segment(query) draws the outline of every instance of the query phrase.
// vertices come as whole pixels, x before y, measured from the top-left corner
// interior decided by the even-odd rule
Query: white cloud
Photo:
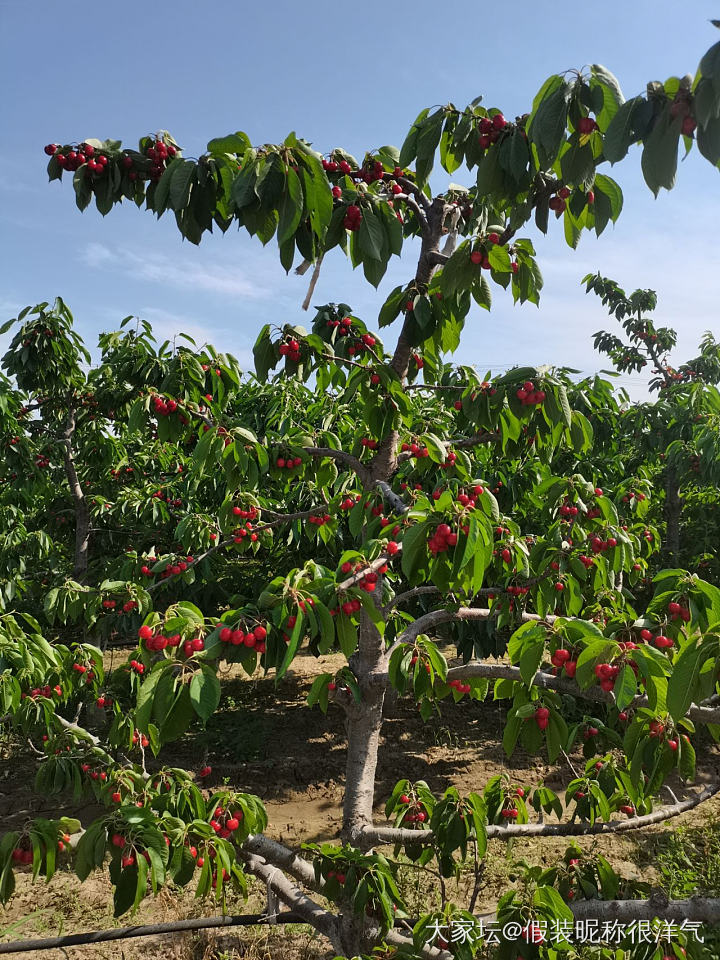
[[[113,249],[98,243],[89,243],[82,252],[81,259],[84,264],[94,269],[112,269],[135,278],[178,288],[198,290],[253,299],[265,299],[272,296],[272,288],[250,278],[245,270],[230,264],[213,263],[207,264],[197,263],[197,252],[193,251],[193,258],[182,255],[171,257],[154,252],[139,253],[118,248]]]
[[[139,310],[139,317],[151,323],[153,335],[158,343],[168,340],[172,343],[174,339],[177,346],[192,346],[178,335],[182,333],[192,338],[199,349],[210,342],[219,352],[231,353],[235,356],[243,370],[253,369],[254,364],[252,350],[246,347],[236,347],[232,341],[235,339],[231,331],[224,327],[204,323],[199,319],[160,308],[152,307],[144,307]]]

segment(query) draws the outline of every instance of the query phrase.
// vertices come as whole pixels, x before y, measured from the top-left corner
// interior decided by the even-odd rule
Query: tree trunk
[[[665,473],[665,509],[666,532],[663,549],[668,561],[674,564],[678,564],[680,551],[680,522],[683,500],[680,495],[677,474],[673,467],[667,466]]]
[[[82,580],[87,572],[90,534],[89,529],[89,513],[87,503],[78,478],[73,456],[72,439],[75,430],[76,420],[76,409],[71,405],[68,414],[68,419],[62,437],[64,449],[64,463],[66,476],[75,510],[76,533],[75,544],[74,577],[78,580]]]
[[[375,779],[382,723],[386,684],[377,682],[377,675],[384,672],[385,641],[367,613],[363,610],[360,621],[358,651],[351,659],[350,665],[357,679],[362,700],[347,707],[347,728],[348,745],[341,839],[356,846],[362,841],[362,831],[372,827]],[[427,211],[427,227],[424,232],[415,280],[418,289],[426,289],[436,267],[431,254],[438,253],[446,207],[443,198],[436,198]],[[356,916],[346,909],[341,916],[340,933],[344,949],[350,957],[371,950],[378,934],[377,923],[369,918]],[[398,431],[392,431],[382,441],[370,467],[370,477],[363,483],[366,494],[374,490],[378,482],[389,483],[397,469]],[[412,349],[408,333],[410,322],[406,319],[398,339],[391,365],[403,382],[407,375]],[[381,578],[372,599],[380,606]]]

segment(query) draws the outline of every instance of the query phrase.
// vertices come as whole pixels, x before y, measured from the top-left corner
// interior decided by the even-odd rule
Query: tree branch
[[[695,808],[720,792],[720,781],[705,788],[690,798],[665,807],[661,807],[649,814],[624,820],[589,823],[539,823],[515,824],[504,826],[489,824],[486,829],[488,839],[503,839],[513,837],[559,836],[564,837],[619,833],[629,832],[669,820]],[[433,830],[381,827],[373,827],[360,831],[359,839],[365,848],[378,844],[417,843],[430,844],[434,838]]]
[[[344,451],[325,447],[303,447],[304,452],[314,457],[323,458],[329,458],[343,464],[351,469],[358,477],[364,485],[369,483],[370,479],[370,472],[360,460],[354,456]]]
[[[249,836],[243,845],[243,849],[262,858],[268,863],[281,869],[305,885],[318,890],[322,889],[322,883],[317,883],[313,866],[305,859],[286,846],[263,835],[255,834]]]
[[[339,946],[338,921],[335,915],[322,908],[288,881],[287,877],[276,867],[268,863],[256,854],[244,853],[241,849],[240,854],[249,872],[263,881],[268,887],[272,888],[282,902],[291,907],[292,911],[303,917],[304,921],[308,923],[328,938],[336,950]]]

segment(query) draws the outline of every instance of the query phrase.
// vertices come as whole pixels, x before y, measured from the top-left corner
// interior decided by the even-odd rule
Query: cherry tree
[[[592,466],[594,404],[557,369],[519,368],[496,378],[450,362],[472,306],[490,310],[493,284],[518,300],[538,303],[542,282],[533,243],[519,234],[532,219],[543,233],[558,224],[572,248],[586,229],[599,233],[622,212],[622,191],[604,170],[640,144],[643,175],[651,191],[674,187],[679,145],[720,162],[720,43],[713,46],[693,77],[672,77],[626,102],[615,77],[602,66],[547,78],[527,114],[511,120],[480,102],[421,111],[400,150],[388,145],[358,160],[338,147],[323,157],[293,133],[282,144],[253,146],[242,132],[211,140],[203,157],[189,159],[169,134],[142,138],[136,151],[111,140],[47,146],[51,180],[71,171],[77,204],[107,213],[125,198],[159,215],[172,211],[182,236],[198,244],[205,232],[238,224],[266,244],[276,237],[282,267],[319,270],[323,257],[339,246],[375,287],[409,239],[420,238],[415,277],[391,292],[380,309],[378,328],[399,327],[392,349],[344,302],[318,306],[310,330],[288,324],[262,328],[255,346],[256,381],[242,381],[234,357],[193,343],[153,345],[150,327],[130,324],[101,338],[101,362],[88,372],[65,304],[39,304],[9,323],[15,334],[5,358],[2,421],[7,440],[2,494],[23,529],[14,542],[32,541],[33,490],[56,494],[74,544],[57,529],[34,540],[47,628],[40,625],[20,550],[10,551],[0,638],[2,707],[10,723],[42,744],[41,790],[92,789],[109,811],[85,826],[73,856],[81,880],[108,861],[119,915],[169,880],[217,896],[253,875],[343,955],[472,957],[482,941],[448,942],[439,927],[473,920],[490,840],[524,836],[582,836],[642,828],[697,806],[720,789],[713,784],[665,807],[656,802],[667,777],[694,780],[696,724],[716,735],[720,589],[676,567],[657,571],[651,598],[641,590],[660,543],[658,529]],[[258,798],[227,788],[209,791],[190,772],[160,765],[163,747],[218,710],[220,661],[285,674],[303,643],[316,653],[341,652],[344,666],[315,680],[308,703],[346,716],[347,758],[342,832],[335,841],[293,850],[264,835],[268,819]],[[451,702],[492,698],[508,702],[503,749],[546,750],[551,763],[581,742],[586,762],[560,797],[542,783],[527,787],[498,776],[479,792],[434,794],[425,783],[401,779],[385,802],[389,826],[374,823],[375,775],[386,700],[391,692],[414,697],[425,720]],[[720,903],[705,899],[660,903],[622,881],[605,858],[571,847],[551,870],[524,866],[519,883],[498,902],[497,919],[519,923],[522,940],[500,945],[500,956],[537,957],[552,949],[541,924],[583,918],[718,921]],[[9,898],[19,864],[52,876],[60,834],[81,833],[74,821],[39,821],[0,840],[0,895]],[[420,917],[409,917],[397,879],[399,854],[438,877],[440,899]],[[105,676],[100,645],[111,632],[139,640],[127,663]],[[427,184],[438,154],[448,175],[464,167],[475,182],[433,194]],[[444,881],[469,862],[474,880],[465,903],[452,904]],[[108,717],[98,736],[82,718],[94,702]],[[503,642],[504,658],[487,656],[487,638]],[[619,295],[599,280],[594,286],[617,306]],[[710,405],[707,429],[716,432],[718,410]],[[579,719],[569,724],[568,696]]]

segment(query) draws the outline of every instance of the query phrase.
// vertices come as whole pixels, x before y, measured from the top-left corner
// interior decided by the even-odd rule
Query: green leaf
[[[530,119],[529,124],[528,136],[542,154],[544,166],[554,162],[566,133],[569,100],[572,92],[572,85],[559,76],[555,76]]]
[[[420,127],[430,111],[425,107],[418,116],[409,131],[401,148],[398,163],[400,167],[405,168],[415,159],[417,150],[417,144]]]
[[[403,286],[397,286],[388,296],[379,313],[379,326],[382,327],[389,325],[398,317],[407,298]]]
[[[680,117],[672,119],[667,108],[656,120],[649,136],[645,141],[642,155],[641,166],[646,183],[656,197],[661,187],[671,191],[675,183],[678,158],[678,150],[682,121]]]
[[[634,671],[627,663],[622,669],[615,684],[614,693],[618,710],[624,710],[632,702],[637,690],[637,682]]]
[[[289,167],[286,176],[286,184],[279,209],[279,216],[277,240],[281,248],[294,234],[301,220],[304,204],[303,191],[300,179],[294,169]]]
[[[159,734],[162,742],[167,743],[179,738],[187,729],[194,717],[194,709],[190,699],[190,693],[187,685],[182,685],[161,724]]]
[[[706,158],[712,165],[717,165],[720,161],[720,117],[716,117],[708,120],[703,126],[698,126],[696,137],[698,148],[702,156]]]
[[[573,923],[574,921],[573,913],[560,895],[553,887],[547,886],[539,886],[535,891],[533,898],[533,905],[547,910],[549,916],[555,919]]]
[[[433,168],[434,156],[440,141],[445,115],[444,109],[439,109],[436,113],[426,118],[421,125],[417,137],[416,168],[416,181],[419,186],[424,186]],[[402,165],[402,151],[401,153],[401,167]]]
[[[538,670],[543,658],[545,647],[545,640],[544,635],[540,640],[532,644],[526,645],[521,656],[519,666],[521,675],[524,681],[527,685],[531,684],[534,677]]]
[[[243,154],[252,146],[249,137],[244,133],[240,131],[223,137],[211,139],[207,145],[207,152],[213,155],[234,154]]]
[[[220,683],[212,668],[203,667],[200,671],[196,672],[190,684],[190,700],[197,715],[206,723],[212,714],[216,711],[220,701],[221,693]]]
[[[411,581],[427,556],[427,532],[425,523],[419,523],[410,527],[403,537],[402,564],[403,573]]]
[[[605,132],[603,139],[603,155],[612,165],[625,157],[631,144],[635,142],[634,125],[634,115],[639,104],[644,103],[643,98],[639,96],[625,102],[620,106]]]
[[[387,259],[387,245],[382,221],[372,208],[365,208],[363,212],[363,218],[360,225],[359,236],[360,245],[364,255],[374,260],[382,261]]]
[[[668,683],[667,698],[667,708],[674,720],[679,720],[685,716],[694,698],[697,683],[701,668],[706,658],[704,650],[699,645],[694,641],[684,648],[674,663]]]
[[[172,165],[174,171],[169,187],[169,206],[175,211],[181,211],[187,204],[193,179],[195,175],[197,164],[191,160],[176,160]]]
[[[679,737],[679,750],[680,754],[678,762],[678,767],[680,776],[685,782],[690,782],[695,779],[696,759],[696,753],[691,743],[684,734]]]

